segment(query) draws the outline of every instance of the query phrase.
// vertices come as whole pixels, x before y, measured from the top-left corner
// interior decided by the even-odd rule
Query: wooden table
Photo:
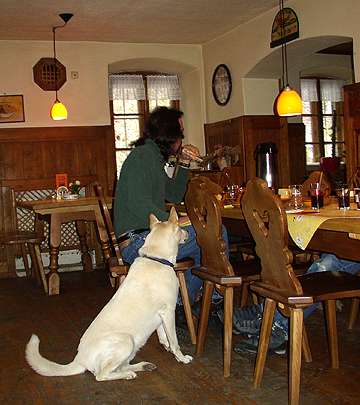
[[[61,241],[61,224],[75,221],[81,247],[83,268],[87,271],[93,270],[90,254],[89,256],[86,240],[86,228],[85,221],[95,221],[97,228],[99,241],[104,255],[105,260],[111,256],[111,250],[108,235],[101,211],[98,197],[81,197],[75,200],[52,199],[18,202],[17,207],[34,211],[36,215],[35,220],[35,231],[40,235],[44,235],[44,221],[49,223],[50,268],[49,279],[49,295],[59,294],[60,284],[60,279],[58,273],[58,263],[59,249]],[[111,208],[111,202],[109,202],[109,208]]]
[[[317,213],[305,207],[305,211],[311,212],[313,214],[321,216],[332,217],[322,223],[316,231],[307,247],[310,250],[335,254],[340,258],[351,260],[360,261],[360,211],[356,210],[352,202],[350,210],[337,210],[337,203],[333,202]],[[229,234],[247,238],[252,238],[245,221],[241,208],[225,208],[221,207],[221,213],[223,222]],[[186,212],[185,205],[176,205],[177,212]],[[289,236],[289,245],[295,245],[291,238]]]

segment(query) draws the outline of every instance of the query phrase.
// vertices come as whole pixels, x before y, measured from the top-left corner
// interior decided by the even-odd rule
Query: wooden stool
[[[32,276],[36,277],[38,284],[43,284],[44,289],[45,293],[48,293],[48,287],[42,261],[40,249],[40,245],[46,239],[43,237],[39,237],[36,233],[27,231],[15,231],[17,232],[1,233],[0,236],[0,245],[20,245],[26,273],[28,277]],[[34,272],[35,273],[31,274],[31,269],[29,266],[27,255],[26,244],[31,258],[32,266]]]

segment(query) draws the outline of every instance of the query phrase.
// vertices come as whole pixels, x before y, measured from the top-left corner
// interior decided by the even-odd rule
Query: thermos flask
[[[266,181],[269,187],[273,189],[277,194],[278,186],[277,158],[278,152],[275,143],[271,142],[265,142],[257,145],[256,149],[254,153],[254,158],[256,161],[256,176]]]

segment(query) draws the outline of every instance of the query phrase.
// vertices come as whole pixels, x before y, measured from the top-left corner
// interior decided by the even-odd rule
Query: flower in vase
[[[71,193],[72,194],[79,194],[79,191],[81,187],[81,184],[79,180],[74,181],[76,182],[71,182],[69,185],[69,190]]]

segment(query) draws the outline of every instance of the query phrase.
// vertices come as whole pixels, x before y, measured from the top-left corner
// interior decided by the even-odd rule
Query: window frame
[[[173,74],[170,74],[158,72],[136,71],[129,72],[113,73],[111,74],[128,75],[142,75],[144,83],[145,89],[146,100],[137,100],[138,108],[138,113],[136,114],[130,113],[132,114],[120,114],[114,113],[114,100],[109,100],[110,106],[110,111],[111,123],[114,135],[114,140],[115,156],[117,156],[117,152],[130,152],[132,149],[132,147],[121,147],[123,148],[116,147],[116,140],[115,125],[116,119],[126,119],[126,117],[137,118],[139,122],[139,137],[141,138],[143,135],[147,119],[150,113],[150,104],[147,98],[147,91],[148,89],[146,76],[152,75],[173,76]],[[170,100],[170,107],[175,109],[180,110],[180,100]],[[117,159],[115,158],[117,174],[122,170],[118,168]]]

